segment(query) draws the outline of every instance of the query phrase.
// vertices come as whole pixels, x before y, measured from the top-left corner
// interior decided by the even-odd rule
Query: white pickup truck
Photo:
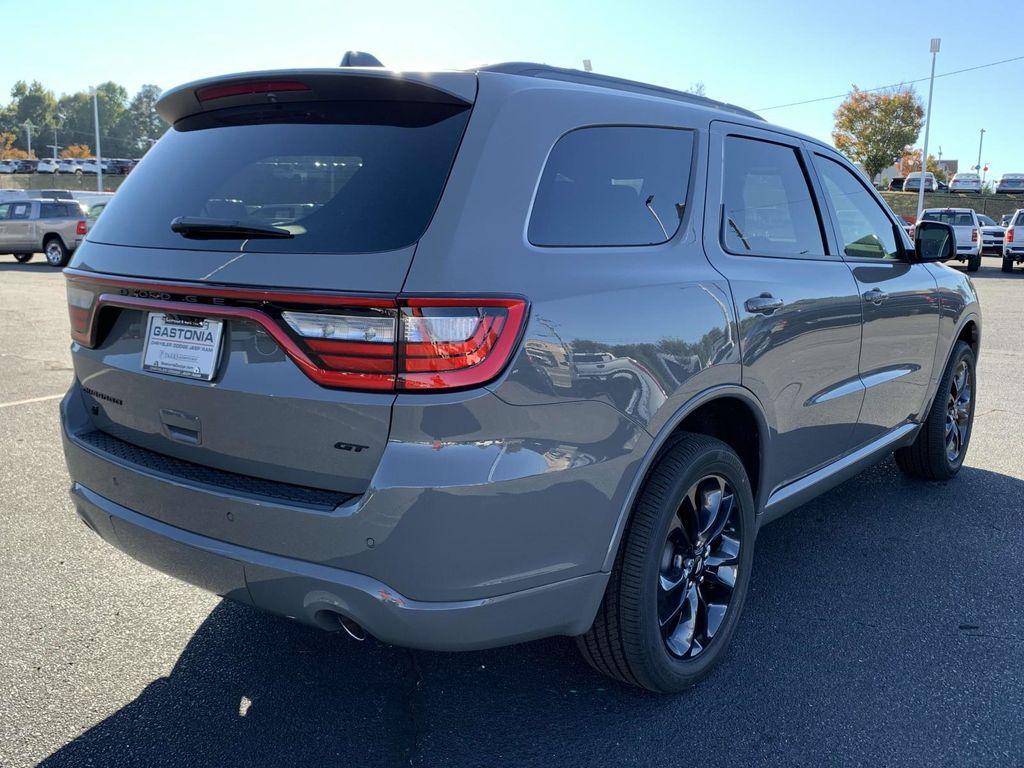
[[[936,221],[952,225],[956,234],[956,258],[960,261],[967,261],[967,272],[975,272],[980,268],[982,255],[983,243],[980,234],[980,223],[976,212],[969,208],[936,208],[923,210],[921,220]]]

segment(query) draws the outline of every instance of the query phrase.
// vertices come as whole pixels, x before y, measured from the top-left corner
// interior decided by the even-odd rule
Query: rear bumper
[[[70,491],[79,516],[108,543],[150,567],[222,596],[325,629],[338,628],[331,614],[351,618],[380,640],[402,646],[434,650],[465,650],[498,646],[553,635],[576,635],[587,631],[603,594],[608,574],[598,573],[495,597],[453,602],[426,602],[407,599],[383,583],[363,575],[261,552],[201,536],[154,520],[104,498],[75,482]]]

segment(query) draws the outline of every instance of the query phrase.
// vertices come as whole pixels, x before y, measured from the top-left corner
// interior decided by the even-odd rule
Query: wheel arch
[[[602,570],[611,571],[636,499],[660,456],[677,441],[681,433],[694,432],[715,437],[730,445],[736,451],[747,470],[755,503],[755,513],[760,513],[764,503],[765,487],[765,456],[770,433],[769,421],[760,402],[750,390],[738,385],[724,385],[709,389],[686,402],[660,429],[638,468],[623,504],[607,551]],[[730,431],[739,427],[739,434]]]

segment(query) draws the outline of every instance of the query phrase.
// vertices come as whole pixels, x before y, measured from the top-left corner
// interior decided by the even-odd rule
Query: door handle
[[[770,293],[762,293],[759,296],[747,299],[744,304],[745,309],[750,313],[762,314],[769,315],[773,313],[784,305],[784,301],[771,295]]]
[[[876,287],[864,293],[862,298],[866,301],[876,305],[880,305],[890,297],[887,293]]]

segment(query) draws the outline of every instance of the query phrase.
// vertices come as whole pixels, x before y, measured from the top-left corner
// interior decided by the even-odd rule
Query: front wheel
[[[69,260],[70,253],[60,238],[54,237],[46,241],[44,248],[44,254],[47,262],[54,267],[65,267]]]
[[[940,383],[936,396],[914,443],[895,452],[896,463],[906,475],[929,480],[946,480],[955,476],[962,466],[969,445],[973,424],[976,386],[975,355],[970,346],[962,341],[958,341]]]
[[[748,478],[738,455],[726,443],[702,435],[686,434],[662,456],[645,482],[624,537],[601,606],[591,630],[576,640],[587,663],[611,678],[659,692],[679,692],[703,679],[723,654],[736,627],[749,584],[755,534],[754,504]]]
[[[976,272],[980,269],[982,258],[980,254],[970,256],[968,259],[966,272]]]

